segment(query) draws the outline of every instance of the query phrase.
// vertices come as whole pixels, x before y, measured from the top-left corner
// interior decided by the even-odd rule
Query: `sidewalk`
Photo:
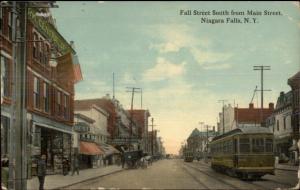
[[[299,166],[290,165],[288,164],[275,164],[275,169],[282,170],[294,171],[298,171]]]
[[[47,175],[45,179],[45,183],[44,188],[47,189],[59,189],[72,185],[99,177],[111,174],[122,171],[123,170],[121,166],[112,165],[112,166],[103,167],[99,168],[91,169],[80,170],[78,176],[75,172],[74,176],[70,176],[70,171],[69,174],[65,176],[61,175]],[[34,178],[27,180],[27,189],[30,190],[36,190],[39,188],[39,184],[38,179],[39,178],[35,177]]]

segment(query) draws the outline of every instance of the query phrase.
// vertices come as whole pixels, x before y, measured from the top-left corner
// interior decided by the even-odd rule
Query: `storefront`
[[[28,179],[36,175],[37,169],[37,162],[41,155],[44,154],[46,155],[47,175],[56,174],[63,174],[63,159],[69,160],[68,161],[71,166],[72,142],[72,137],[71,126],[67,126],[63,124],[52,121],[48,119],[42,118],[38,116],[33,115],[29,123],[30,136],[28,139]]]
[[[290,148],[292,144],[292,140],[291,136],[285,136],[287,137],[277,138],[275,140],[275,155],[279,157],[279,161],[282,162],[288,162],[290,159],[290,155],[289,148]]]
[[[79,165],[80,169],[94,168],[98,167],[98,161],[101,155],[103,155],[103,151],[99,149],[95,143],[91,142],[80,141],[79,160]]]

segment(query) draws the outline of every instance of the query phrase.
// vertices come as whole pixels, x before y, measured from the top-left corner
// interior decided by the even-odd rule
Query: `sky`
[[[240,107],[247,107],[252,97],[256,85],[260,89],[260,72],[252,70],[254,65],[264,65],[271,66],[271,70],[264,72],[264,88],[272,90],[264,93],[264,106],[268,106],[269,101],[275,103],[281,91],[287,92],[291,89],[287,84],[287,79],[300,70],[300,11],[299,4],[292,2],[102,2],[64,2],[56,1],[60,8],[52,8],[52,14],[55,19],[58,30],[67,40],[75,42],[75,49],[78,55],[83,75],[83,80],[75,85],[75,99],[100,98],[108,94],[112,97],[113,73],[115,73],[115,96],[126,109],[130,109],[131,93],[126,92],[126,87],[137,87],[142,88],[143,109],[149,109],[151,115],[154,119],[155,129],[159,130],[158,134],[162,137],[167,153],[177,153],[182,143],[196,127],[202,131],[199,121],[211,126],[216,126],[218,119],[218,114],[222,109],[222,104],[217,100],[226,99],[226,103]],[[227,10],[242,11],[280,11],[282,15],[248,16],[216,16],[180,15],[180,10],[217,11]],[[201,17],[219,19],[253,17],[258,19],[258,23],[239,24],[235,23],[217,24],[201,23]],[[136,93],[134,97],[134,109],[141,109],[141,94]],[[256,106],[259,101],[260,97],[256,96],[254,100]]]

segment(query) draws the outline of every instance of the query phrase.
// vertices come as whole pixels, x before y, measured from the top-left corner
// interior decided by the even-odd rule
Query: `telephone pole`
[[[131,92],[132,93],[131,100],[131,107],[130,122],[130,135],[129,146],[129,150],[131,149],[132,133],[133,117],[133,107],[134,95],[135,91],[137,93],[141,92],[141,90],[140,92],[141,88],[133,87],[125,87],[128,89],[132,89],[129,91],[129,90],[126,92]]]
[[[222,121],[223,127],[222,125],[223,129],[223,135],[225,132],[225,124],[224,111],[224,102],[228,101],[224,99],[223,99],[218,101],[219,103],[222,102]]]
[[[258,91],[261,91],[261,114],[260,112],[261,119],[261,123],[263,123],[263,93],[264,91],[268,91],[269,90],[264,90],[264,85],[263,87],[264,83],[263,85],[264,80],[263,76],[264,72],[262,71],[267,70],[271,70],[270,66],[266,66],[263,65],[259,66],[253,66],[253,70],[260,70],[261,72],[261,89]]]
[[[153,147],[154,143],[153,144],[154,139],[153,141],[154,133],[153,127],[158,125],[154,125],[154,119],[152,116],[151,121],[151,125],[150,126],[152,127],[151,138],[151,151],[152,157],[154,153],[153,149],[154,151]]]

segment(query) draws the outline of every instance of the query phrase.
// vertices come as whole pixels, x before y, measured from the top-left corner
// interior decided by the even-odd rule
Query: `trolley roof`
[[[241,128],[237,128],[227,132],[221,135],[214,137],[213,140],[217,140],[228,136],[239,134],[272,134],[271,129],[264,127],[239,127]]]

